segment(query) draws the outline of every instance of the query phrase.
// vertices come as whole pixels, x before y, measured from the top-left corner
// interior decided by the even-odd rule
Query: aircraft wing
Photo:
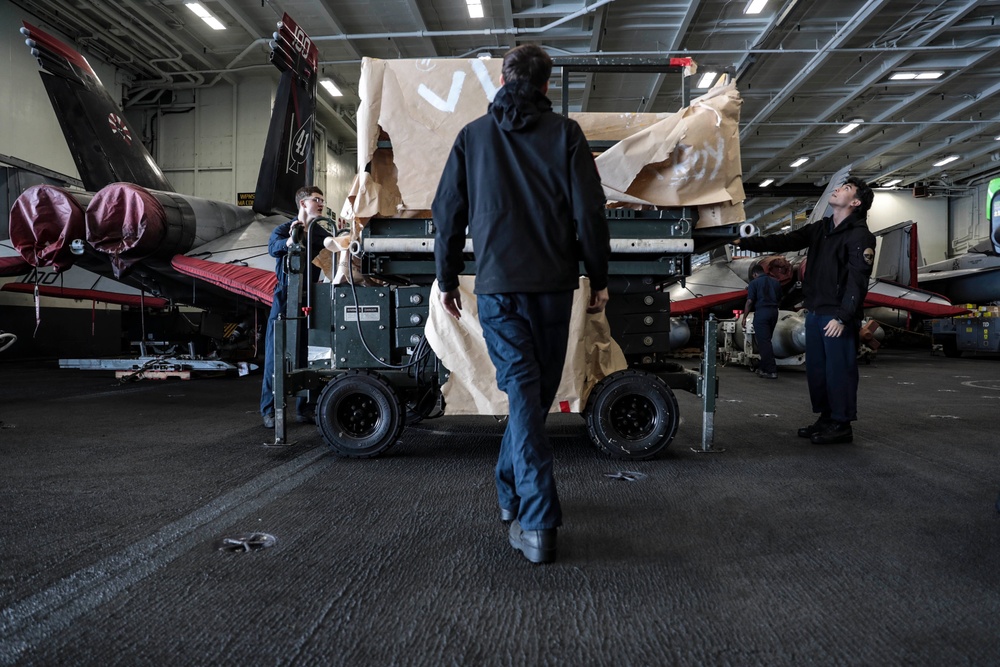
[[[944,297],[925,290],[901,285],[884,280],[872,279],[869,285],[869,290],[864,303],[865,308],[884,307],[906,311],[912,314],[928,317],[949,317],[968,313],[967,309],[954,306]]]
[[[184,275],[191,276],[228,290],[233,293],[248,297],[267,305],[271,304],[276,283],[275,259],[268,254],[268,241],[275,226],[288,218],[281,217],[256,221],[241,229],[204,244],[184,255],[177,255],[170,260],[173,268]]]
[[[732,270],[730,262],[724,258],[718,258],[710,263],[697,268],[684,281],[684,286],[679,281],[668,288],[671,300],[671,316],[690,314],[721,307],[731,302],[742,307],[746,297],[747,281]]]
[[[939,281],[943,281],[994,271],[1000,270],[1000,267],[985,267],[979,268],[960,269],[944,271],[934,271],[918,274],[918,279],[921,284],[932,284]]]

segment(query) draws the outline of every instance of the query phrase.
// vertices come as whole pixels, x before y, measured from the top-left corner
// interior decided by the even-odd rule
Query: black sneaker
[[[850,422],[832,422],[827,428],[817,433],[813,434],[810,438],[811,443],[816,444],[836,444],[851,443],[853,439],[853,434]]]
[[[830,424],[834,423],[829,417],[820,417],[817,421],[810,425],[799,429],[797,433],[799,437],[810,438],[814,435],[826,429]]]
[[[763,379],[777,379],[779,375],[775,372],[768,373],[762,372],[757,375]]]

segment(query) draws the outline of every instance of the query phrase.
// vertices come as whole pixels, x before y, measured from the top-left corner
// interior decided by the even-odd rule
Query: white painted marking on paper
[[[458,71],[453,74],[451,87],[449,91],[447,100],[443,99],[434,92],[429,89],[425,84],[421,83],[418,88],[418,93],[433,106],[439,110],[448,113],[453,113],[457,105],[459,99],[466,75],[464,72]]]

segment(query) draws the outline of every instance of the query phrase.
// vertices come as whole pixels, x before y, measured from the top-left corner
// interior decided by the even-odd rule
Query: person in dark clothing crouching
[[[746,303],[742,317],[741,323],[745,330],[748,313],[755,313],[753,323],[755,340],[760,358],[758,370],[759,377],[766,379],[777,379],[777,365],[775,359],[772,340],[773,334],[778,318],[778,307],[781,297],[781,285],[778,280],[766,274],[763,268],[758,264],[752,270],[752,279],[748,286]]]
[[[521,45],[503,56],[501,86],[485,115],[465,126],[457,136],[441,178],[431,210],[436,228],[435,253],[438,283],[444,308],[452,316],[460,319],[462,307],[457,278],[464,268],[462,253],[467,226],[475,249],[477,306],[487,348],[495,368],[498,387],[508,395],[510,413],[495,472],[501,520],[510,522],[509,543],[533,563],[553,562],[556,557],[556,538],[562,515],[553,472],[553,452],[543,426],[557,391],[566,354],[573,293],[579,284],[579,263],[582,259],[590,281],[589,313],[602,312],[608,300],[607,280],[610,245],[603,190],[590,149],[579,124],[553,112],[547,93],[552,59],[537,45]]]
[[[814,424],[799,429],[798,436],[810,438],[813,444],[849,443],[854,439],[851,422],[857,420],[857,392],[859,379],[857,353],[864,302],[873,268],[876,238],[867,227],[867,214],[874,197],[873,191],[863,180],[851,177],[831,194],[829,204],[833,211],[831,216],[784,234],[741,239],[733,242],[742,248],[754,251],[784,252],[808,247],[805,276],[803,282],[804,305],[808,312],[806,318],[806,367],[812,410],[820,416]]]

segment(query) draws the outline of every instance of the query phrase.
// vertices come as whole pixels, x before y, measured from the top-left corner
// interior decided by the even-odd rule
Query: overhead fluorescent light
[[[747,5],[743,12],[746,14],[759,14],[764,8],[768,0],[751,0]]]
[[[998,141],[1000,141],[1000,136],[996,136],[994,139]]]
[[[897,178],[882,184],[881,187],[886,188],[890,188],[899,184],[903,181],[901,180],[903,179]]]
[[[959,159],[960,156],[956,155],[952,155],[938,161],[938,162],[933,163],[933,166],[938,167],[946,165]]]
[[[789,224],[782,227],[781,227],[779,231],[787,231],[791,229],[791,225]]]
[[[890,76],[890,80],[935,80],[942,77],[945,73],[942,71],[927,71],[923,72],[895,72]]]
[[[710,88],[716,77],[718,73],[714,72],[704,72],[699,79],[695,87],[699,89],[706,89]]]
[[[480,0],[467,0],[467,5],[470,16],[470,18],[484,18],[484,13],[483,8]]]
[[[759,185],[759,187],[763,188],[767,187],[773,183],[775,179],[771,178],[769,178],[762,181]]]
[[[191,2],[185,3],[186,7],[215,30],[225,30],[226,26],[199,2]]]
[[[807,162],[811,158],[807,157],[800,157],[792,163],[791,162],[790,167],[795,168],[801,166]]]
[[[342,96],[342,93],[332,80],[327,78],[320,81],[320,85],[325,89],[330,96],[334,97],[338,97]]]
[[[840,134],[847,134],[854,131],[856,129],[864,122],[860,119],[854,119],[842,127],[837,131]]]

